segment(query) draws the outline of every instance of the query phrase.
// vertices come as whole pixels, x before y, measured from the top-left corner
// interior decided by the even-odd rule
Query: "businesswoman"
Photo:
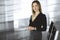
[[[31,31],[30,35],[31,33],[30,37],[30,40],[42,40],[42,31],[45,31],[47,26],[47,23],[45,14],[43,14],[41,9],[41,5],[39,1],[33,1],[32,4],[32,14],[30,18],[29,28],[28,26],[27,29]]]

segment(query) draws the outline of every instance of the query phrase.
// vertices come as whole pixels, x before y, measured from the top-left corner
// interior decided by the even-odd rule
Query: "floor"
[[[0,40],[28,40],[28,39],[27,35],[26,37],[20,37],[18,33],[19,31],[14,32],[10,31],[6,32],[0,32]]]

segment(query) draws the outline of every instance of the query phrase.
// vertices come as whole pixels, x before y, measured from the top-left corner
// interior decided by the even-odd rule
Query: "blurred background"
[[[28,40],[29,38],[30,33],[29,35],[30,32],[29,31],[24,29],[26,27],[28,27],[29,23],[29,21],[30,17],[32,13],[31,9],[32,11],[31,5],[32,1],[35,1],[33,0],[0,0],[0,40]],[[60,31],[60,26],[59,28],[60,24],[60,0],[37,0],[40,1],[42,7],[42,11],[44,15],[45,14],[47,18],[47,30],[49,28],[51,21],[53,21],[56,28],[56,29]],[[57,39],[58,40],[60,39],[60,32]],[[46,37],[46,39],[47,39],[47,38]]]

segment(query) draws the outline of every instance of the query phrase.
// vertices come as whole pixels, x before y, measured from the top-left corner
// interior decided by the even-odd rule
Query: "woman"
[[[31,32],[30,40],[32,39],[33,40],[42,40],[42,31],[45,31],[47,26],[47,23],[45,14],[42,14],[41,6],[39,1],[33,1],[32,4],[32,12],[33,14],[31,16],[29,25],[28,30],[32,31]]]

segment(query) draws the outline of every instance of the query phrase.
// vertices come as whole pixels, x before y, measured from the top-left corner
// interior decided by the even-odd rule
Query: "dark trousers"
[[[30,31],[30,39],[28,40],[42,40],[42,32],[38,31]]]

